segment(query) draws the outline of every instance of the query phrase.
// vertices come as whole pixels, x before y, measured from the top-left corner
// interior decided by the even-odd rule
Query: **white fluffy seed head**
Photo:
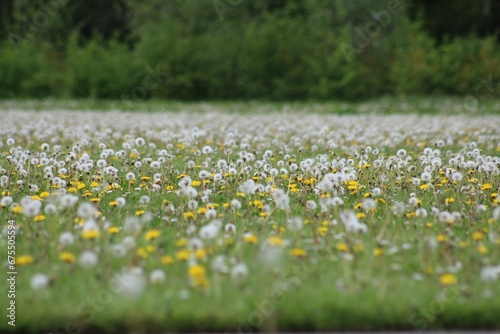
[[[97,264],[98,260],[97,256],[94,252],[87,250],[81,253],[78,260],[79,264],[84,268],[88,268],[93,267]]]
[[[159,269],[156,269],[152,271],[150,275],[150,282],[154,284],[159,284],[164,282],[166,277],[165,273],[163,270]]]
[[[240,263],[232,267],[231,272],[231,277],[236,280],[241,280],[247,277],[248,273],[248,268],[244,263]]]
[[[50,280],[48,276],[44,274],[38,273],[34,275],[33,275],[30,282],[31,287],[35,290],[39,290],[47,288]]]

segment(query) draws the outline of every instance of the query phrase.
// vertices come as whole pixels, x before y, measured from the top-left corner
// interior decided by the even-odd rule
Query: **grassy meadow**
[[[254,331],[482,329],[500,329],[500,205],[500,119],[497,102],[450,99],[437,100],[388,99],[359,103],[187,103],[75,101],[0,101],[0,216],[3,277],[15,271],[15,297],[6,297],[11,285],[3,278],[1,284],[3,310],[15,301],[15,327],[8,324],[9,318],[3,317],[0,331],[81,333],[88,332],[153,332],[208,331],[248,333]]]

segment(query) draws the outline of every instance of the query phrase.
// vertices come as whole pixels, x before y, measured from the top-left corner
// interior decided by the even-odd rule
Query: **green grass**
[[[371,100],[351,102],[347,101],[287,101],[277,102],[255,101],[201,101],[195,102],[160,100],[106,100],[82,99],[78,100],[56,99],[51,98],[38,100],[0,100],[0,110],[88,110],[107,111],[112,110],[150,112],[162,111],[183,112],[187,111],[198,112],[204,112],[215,109],[226,112],[239,113],[270,112],[278,111],[291,112],[299,112],[304,111],[318,113],[353,114],[367,114],[371,113],[388,114],[450,114],[475,116],[487,114],[500,114],[500,100],[493,98],[489,99],[470,97],[438,97],[387,97]]]
[[[498,209],[500,135],[497,116],[408,116],[409,125],[394,116],[329,116],[326,107],[337,103],[312,104],[311,111],[298,112],[308,105],[294,102],[286,106],[296,111],[263,115],[262,111],[281,104],[228,103],[210,104],[173,102],[162,106],[173,113],[81,113],[76,109],[104,109],[105,102],[76,101],[75,110],[64,112],[4,112],[0,132],[0,173],[9,178],[0,188],[0,201],[11,195],[13,202],[0,207],[2,253],[7,251],[8,220],[14,220],[19,230],[16,239],[16,259],[25,254],[25,263],[16,264],[16,328],[9,326],[4,315],[0,331],[37,332],[204,332],[468,329],[500,329],[500,286],[498,278],[488,282],[480,278],[486,266],[500,266],[500,225]],[[189,259],[181,258],[187,243],[212,221],[204,213],[214,207],[223,225],[215,238],[204,240],[201,250],[189,250]],[[357,181],[341,181],[336,189],[318,190],[326,173],[340,173],[342,166],[325,166],[323,161],[343,161]],[[146,284],[138,295],[132,295],[114,280],[115,276],[139,267]],[[42,157],[42,143],[49,143],[54,173],[68,184],[61,187],[44,178],[44,167],[29,159]],[[431,169],[432,181],[424,181],[422,175],[427,165],[420,159],[426,147],[435,150],[438,144],[443,165]],[[220,173],[217,163],[221,158],[235,164],[236,175],[222,171],[225,184],[217,183],[211,175],[205,185],[198,172]],[[194,200],[199,207],[190,209],[188,199],[177,194],[183,176],[190,176],[199,195]],[[247,277],[237,279],[212,265],[217,256],[224,255],[229,272],[239,262],[248,267]],[[341,219],[344,211],[352,211],[367,228],[367,233],[349,232]],[[250,152],[279,171],[277,176],[255,166],[255,161],[238,161],[240,151]],[[71,102],[57,102],[49,108],[46,101],[22,102],[11,109],[59,109]],[[241,193],[240,185],[252,177],[256,183],[273,187],[260,193]],[[83,222],[94,219],[101,234],[95,240],[80,230]],[[87,269],[80,264],[80,255],[88,249],[97,255],[99,263]],[[120,259],[113,255],[113,246],[123,244],[127,236],[136,242]],[[62,188],[77,198],[75,206],[63,209],[60,199]],[[43,204],[35,217],[25,215],[31,204],[22,200],[26,195]],[[30,281],[37,272],[49,277],[49,285],[35,290]],[[159,160],[160,149],[165,149],[172,155],[156,171],[146,159]],[[342,198],[344,205],[321,210],[320,203],[329,196]],[[289,208],[279,209],[275,189],[284,189],[290,201]],[[95,166],[83,172],[73,164],[87,153]],[[96,165],[101,158],[118,170],[116,180]],[[310,157],[319,173],[291,168]],[[239,118],[230,113],[196,113],[197,109],[216,110],[225,105],[228,112],[243,108]],[[469,168],[458,167],[449,160],[456,157],[479,164]],[[59,238],[63,232],[71,232],[75,239],[72,245],[60,245]],[[164,271],[166,280],[156,283],[149,281],[152,270]],[[140,221],[139,231],[128,231],[125,223],[131,216]],[[442,219],[432,213],[433,206],[439,212],[460,213],[460,217]],[[102,144],[116,152],[125,149],[125,156],[103,156]],[[77,209],[84,203],[92,203],[91,219]],[[297,216],[305,223],[296,231],[287,222]],[[405,158],[397,154],[403,147],[411,158],[406,166],[398,166]],[[377,201],[374,211],[361,205],[370,197]],[[76,256],[69,264],[59,258],[63,251]],[[216,150],[211,154],[195,154],[209,144]],[[203,189],[214,190],[207,202],[200,198]],[[236,233],[223,232],[227,223],[235,223]],[[65,160],[78,142],[77,158]],[[113,206],[118,196],[127,199],[123,207]],[[59,171],[58,161],[65,161],[66,173]],[[136,174],[133,184],[125,178],[128,172]],[[395,212],[396,203],[405,203],[404,211]],[[242,208],[233,208],[230,201],[239,199]],[[146,146],[136,144],[135,137],[144,137]],[[3,295],[8,289],[5,278],[0,285]],[[452,173],[461,173],[462,180],[452,181]],[[318,207],[308,210],[306,202],[314,201]],[[409,205],[413,196],[420,200],[416,206]],[[427,216],[416,215],[418,209],[426,209]],[[142,196],[149,196],[149,203],[139,203]],[[250,174],[244,174],[244,167],[253,166]],[[2,270],[6,273],[9,265],[3,260]],[[35,192],[28,189],[32,183],[39,187]],[[112,226],[120,228],[116,234],[108,230]],[[46,211],[53,203],[57,212]],[[192,132],[195,126],[207,132]],[[8,303],[2,294],[2,309]],[[384,167],[392,159],[392,169]],[[154,173],[162,173],[155,183]],[[438,126],[427,132],[436,121]],[[241,148],[247,140],[249,148]],[[331,148],[328,139],[335,139]]]

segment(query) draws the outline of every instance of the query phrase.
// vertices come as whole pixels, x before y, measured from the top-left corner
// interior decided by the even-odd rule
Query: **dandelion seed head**
[[[79,264],[84,268],[89,268],[93,267],[97,265],[98,259],[97,255],[92,251],[88,250],[86,250],[81,253],[78,259]]]
[[[31,284],[32,289],[37,290],[41,290],[47,288],[49,284],[49,278],[47,275],[39,273],[38,273],[34,275],[33,275],[30,281],[30,286]]]

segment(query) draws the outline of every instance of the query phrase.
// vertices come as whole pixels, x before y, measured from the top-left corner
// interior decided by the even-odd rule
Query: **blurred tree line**
[[[364,99],[388,94],[435,95],[500,95],[496,85],[500,80],[500,0],[455,1],[437,0],[384,0],[375,2],[367,0],[164,0],[1,0],[0,5],[0,97],[45,97],[49,96],[133,99],[138,100],[152,97],[176,99]]]

